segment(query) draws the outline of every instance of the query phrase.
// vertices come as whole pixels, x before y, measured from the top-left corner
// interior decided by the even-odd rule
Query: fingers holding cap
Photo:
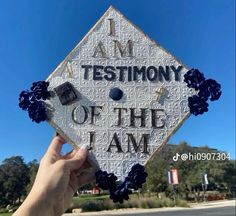
[[[78,179],[78,187],[82,187],[82,186],[91,182],[95,180],[95,173],[96,172],[93,171],[89,172],[82,176],[77,177]]]
[[[83,145],[77,152],[74,156],[74,157],[68,160],[67,161],[68,164],[71,171],[74,171],[79,169],[84,163],[87,157],[88,153],[88,145]]]
[[[62,145],[66,143],[66,142],[60,135],[56,135],[58,136],[55,136],[51,142],[47,151],[48,152],[50,153],[51,152],[55,153],[60,154],[62,147]]]

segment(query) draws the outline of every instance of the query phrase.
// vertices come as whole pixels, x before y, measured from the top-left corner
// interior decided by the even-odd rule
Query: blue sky
[[[231,158],[235,158],[235,39],[235,0],[229,0],[116,0],[111,1],[107,0],[37,0],[26,0],[20,1],[0,0],[0,68],[1,72],[0,99],[0,161],[14,155],[22,155],[27,162],[35,158],[40,159],[46,150],[54,131],[47,123],[36,124],[31,122],[26,113],[18,109],[18,96],[21,91],[30,87],[32,82],[45,79],[75,46],[103,14],[110,5],[114,6],[159,44],[174,55],[189,67],[197,68],[204,73],[205,77],[216,79],[222,86],[223,93],[220,100],[210,103],[209,112],[199,117],[191,116],[169,141],[173,144],[184,140],[194,146],[206,145],[231,153]]]

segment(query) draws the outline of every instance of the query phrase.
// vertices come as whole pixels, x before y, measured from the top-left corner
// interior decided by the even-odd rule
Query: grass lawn
[[[86,195],[81,195],[77,197],[75,197],[74,196],[73,201],[77,203],[86,201],[95,200],[104,200],[109,199],[109,195],[98,195],[84,194]]]
[[[0,213],[0,216],[11,216],[13,214],[9,213]]]
[[[86,194],[82,194],[84,195],[80,195],[77,197],[73,197],[73,202],[75,203],[79,203],[89,201],[103,200],[102,201],[106,200],[110,200],[109,196],[111,195],[98,195]],[[132,198],[134,197],[137,198],[137,194],[130,194],[129,197]]]
[[[122,204],[117,203],[113,203],[111,199],[110,201],[109,195],[98,195],[84,194],[86,195],[81,195],[78,197],[74,197],[73,199],[73,203],[68,211],[68,212],[72,211],[73,208],[78,208],[82,209],[83,212],[96,211],[107,210],[123,208],[153,208],[170,207],[174,207],[174,201],[169,198],[158,199],[156,196],[152,197],[137,196],[139,195],[137,194],[130,194],[130,199]],[[185,207],[189,207],[187,201],[178,199],[177,202],[177,206]]]

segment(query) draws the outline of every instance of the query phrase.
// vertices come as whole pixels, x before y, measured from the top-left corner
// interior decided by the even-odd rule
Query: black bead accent
[[[114,100],[116,101],[120,100],[123,96],[123,91],[117,87],[115,87],[111,89],[109,93],[109,97]]]
[[[60,101],[62,105],[66,105],[70,103],[71,103],[77,99],[77,96],[75,92],[74,88],[72,84],[68,82],[65,82],[54,89],[56,92],[57,96],[58,96]]]

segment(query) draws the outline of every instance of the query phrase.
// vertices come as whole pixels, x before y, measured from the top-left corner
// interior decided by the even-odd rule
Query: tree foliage
[[[6,202],[6,201],[10,204],[14,204],[14,202],[20,199],[26,192],[26,187],[29,181],[28,174],[28,168],[26,164],[24,162],[23,158],[19,156],[13,156],[13,157],[5,159],[1,165],[0,168],[0,182],[2,190],[2,195],[3,199],[2,202]]]
[[[31,161],[27,164],[29,171],[28,176],[29,174],[29,182],[26,189],[27,191],[27,193],[29,193],[32,187],[35,180],[36,176],[39,166],[39,164],[37,160],[35,159]]]
[[[17,202],[20,202],[21,200],[27,193],[31,187],[38,169],[38,164],[36,160],[33,160],[33,161],[26,164],[21,156],[14,156],[4,160],[0,166],[0,206],[5,206],[9,204],[13,205]]]
[[[236,172],[235,167],[235,161],[225,160],[186,160],[184,161],[179,158],[179,161],[174,161],[173,158],[176,154],[190,153],[195,156],[198,153],[223,153],[221,152],[210,148],[206,146],[197,148],[189,146],[186,142],[182,142],[178,145],[172,145],[172,148],[167,149],[164,147],[151,162],[149,162],[147,166],[148,178],[143,190],[147,190],[158,193],[163,192],[170,193],[170,187],[168,183],[168,178],[167,174],[168,170],[172,167],[178,169],[179,184],[177,190],[184,198],[188,198],[190,192],[191,193],[195,194],[201,190],[202,190],[202,174],[207,172],[208,176],[209,186],[208,184],[209,189],[213,189],[220,190],[223,188],[231,193],[235,193]]]

